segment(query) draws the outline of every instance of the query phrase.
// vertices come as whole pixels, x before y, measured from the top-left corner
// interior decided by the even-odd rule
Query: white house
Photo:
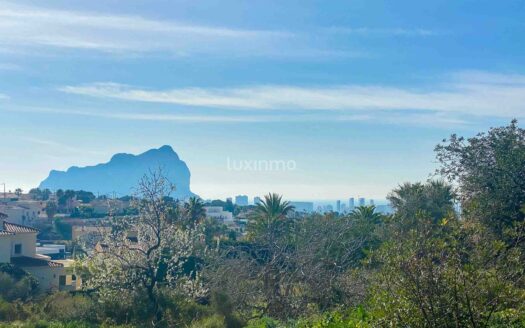
[[[32,225],[40,218],[45,217],[45,203],[38,201],[13,201],[15,202],[0,203],[0,213],[3,213],[7,215],[9,222],[10,222],[22,225]]]
[[[232,212],[226,211],[225,212],[221,206],[205,206],[204,209],[206,212],[206,216],[209,218],[214,218],[223,221],[233,221],[233,216]]]

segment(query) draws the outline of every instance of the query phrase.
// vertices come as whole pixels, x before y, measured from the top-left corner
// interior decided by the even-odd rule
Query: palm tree
[[[184,210],[185,218],[192,224],[196,224],[202,222],[206,217],[206,212],[204,208],[204,203],[200,198],[196,197],[190,197],[188,201],[184,205]]]
[[[380,222],[382,218],[382,214],[375,212],[376,207],[372,205],[370,206],[360,206],[353,210],[350,216],[352,219],[374,223],[376,223]]]
[[[284,225],[288,222],[287,217],[294,209],[290,202],[282,200],[282,196],[274,193],[270,193],[265,196],[263,201],[257,203],[255,211],[250,215],[252,235],[269,234],[273,236],[277,232],[276,229],[280,227],[284,229]]]
[[[454,215],[454,204],[455,194],[451,186],[442,181],[431,181],[425,184],[419,183],[405,183],[394,190],[388,195],[388,199],[399,217],[407,219],[414,219],[420,213],[425,213],[431,217],[434,222],[438,222],[442,219]]]
[[[273,193],[265,196],[263,201],[258,203],[254,211],[250,216],[249,235],[255,241],[254,246],[254,250],[258,257],[256,262],[261,265],[260,270],[261,277],[264,285],[263,289],[266,299],[266,311],[271,317],[287,311],[283,307],[282,299],[287,295],[282,286],[283,277],[286,273],[287,258],[290,254],[289,253],[288,229],[291,225],[292,221],[287,215],[295,208],[287,201],[283,201],[280,195]]]

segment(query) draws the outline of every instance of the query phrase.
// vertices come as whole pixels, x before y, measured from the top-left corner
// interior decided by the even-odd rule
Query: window
[[[21,254],[22,252],[22,244],[15,244],[14,249],[14,253],[17,254]]]
[[[60,275],[59,278],[59,286],[65,286],[66,284],[66,276],[64,275]]]

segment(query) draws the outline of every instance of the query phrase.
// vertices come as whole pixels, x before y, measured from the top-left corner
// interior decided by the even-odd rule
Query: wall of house
[[[26,214],[27,210],[23,208],[16,206],[6,205],[8,206],[0,206],[0,211],[8,216],[6,220],[6,221],[17,224],[22,224],[25,222]]]
[[[13,237],[12,235],[11,257],[21,256],[34,257],[36,253],[36,233],[16,233]],[[15,244],[22,244],[22,254],[15,254]]]
[[[11,237],[13,236],[0,236],[0,263],[8,263],[10,262],[11,248]]]
[[[37,266],[39,267],[21,267],[25,270],[30,273],[36,278],[38,279],[41,291],[55,290],[59,290],[59,277],[62,275],[66,275],[65,268],[61,267]]]
[[[38,220],[40,216],[45,217],[45,214],[43,202],[29,201],[18,201],[5,204],[0,204],[0,212],[4,213],[8,216],[7,221],[13,223],[23,225],[32,225]]]

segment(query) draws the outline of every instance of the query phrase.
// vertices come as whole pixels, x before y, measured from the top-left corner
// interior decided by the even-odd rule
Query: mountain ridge
[[[150,149],[140,154],[118,153],[113,155],[108,162],[83,167],[73,166],[64,171],[51,170],[47,178],[40,183],[39,188],[52,190],[63,189],[84,190],[99,194],[111,194],[116,193],[120,196],[133,194],[133,190],[144,175],[153,170],[161,169],[168,180],[176,186],[172,196],[179,199],[186,199],[195,195],[190,189],[190,182],[191,174],[187,165],[169,145],[165,145],[158,148]]]

